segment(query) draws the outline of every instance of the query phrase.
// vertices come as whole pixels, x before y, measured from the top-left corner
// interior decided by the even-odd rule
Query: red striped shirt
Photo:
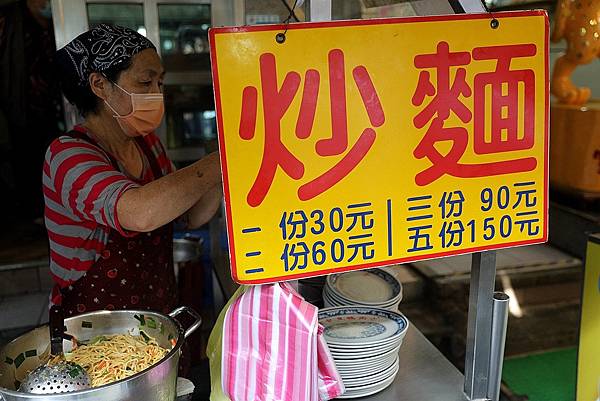
[[[85,140],[68,136],[62,136],[52,142],[47,151],[43,168],[43,188],[45,203],[45,220],[50,242],[50,266],[55,284],[52,298],[54,303],[60,299],[60,289],[65,288],[84,275],[98,259],[106,246],[111,228],[125,236],[133,236],[138,233],[128,232],[119,224],[116,207],[119,199],[126,190],[144,185],[155,179],[145,153],[140,151],[144,166],[141,180],[134,179],[126,174],[122,166],[114,166],[108,153],[99,147]],[[143,137],[164,175],[171,173],[175,170],[158,137],[154,133]],[[85,129],[79,126],[75,130],[85,134]]]

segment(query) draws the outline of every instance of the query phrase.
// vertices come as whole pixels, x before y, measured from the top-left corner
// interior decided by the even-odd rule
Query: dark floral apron
[[[62,291],[62,306],[66,317],[92,311],[128,309],[150,310],[166,314],[175,309],[177,302],[177,288],[173,265],[173,228],[171,223],[150,232],[137,234],[133,237],[125,237],[115,230],[110,228],[107,245],[95,263],[84,276]],[[141,136],[136,141],[150,166],[155,180],[162,177],[162,172],[155,157]],[[87,134],[72,130],[68,135],[87,141],[98,146]],[[109,155],[111,162],[116,169],[120,170],[117,162]],[[139,182],[143,185],[147,182]]]

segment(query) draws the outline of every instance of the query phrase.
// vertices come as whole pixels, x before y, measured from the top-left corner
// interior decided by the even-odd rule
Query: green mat
[[[503,371],[503,379],[513,392],[528,396],[530,401],[574,401],[575,397],[577,352],[576,348],[567,349],[523,357],[513,358],[505,360]]]

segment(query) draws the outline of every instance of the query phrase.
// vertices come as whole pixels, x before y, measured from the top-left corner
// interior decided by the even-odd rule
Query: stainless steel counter
[[[360,400],[379,401],[467,401],[463,391],[464,383],[464,377],[412,324],[407,333],[400,351],[400,369],[394,382],[391,386],[379,393],[368,397],[360,398]]]

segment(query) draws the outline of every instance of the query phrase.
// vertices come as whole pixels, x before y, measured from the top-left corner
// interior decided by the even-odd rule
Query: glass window
[[[534,9],[538,9],[543,8],[549,11],[553,9],[553,7],[557,2],[550,0],[484,0],[486,7],[490,10],[513,10]]]
[[[403,17],[417,15],[410,1],[391,4],[391,1],[365,0],[332,0],[332,19],[336,20],[355,19],[365,19],[389,17]]]
[[[332,20],[358,19],[362,19],[362,2],[359,0],[332,0]]]
[[[119,3],[88,3],[87,8],[89,27],[92,28],[103,23],[114,25],[118,25],[130,28],[146,36],[146,30],[144,20],[143,4]]]
[[[362,11],[362,18],[366,19],[375,18],[398,17],[403,17],[416,16],[417,14],[413,6],[409,1],[405,3],[387,5],[371,7],[364,7]]]
[[[186,147],[203,147],[208,152],[217,149],[217,137],[216,118],[212,85],[189,85],[168,85],[164,87],[167,130],[167,147],[171,149]]]
[[[208,40],[208,30],[211,24],[211,6],[207,4],[158,4],[160,46],[163,62],[167,71],[206,70],[210,69],[209,47]]]
[[[245,0],[245,14],[246,24],[250,25],[263,24],[271,24],[280,23],[286,19],[290,14],[290,11],[294,4],[295,0]],[[305,20],[304,5],[300,6],[296,6],[294,13],[300,22]],[[296,22],[293,17],[289,22]],[[296,4],[300,3],[299,0]]]

